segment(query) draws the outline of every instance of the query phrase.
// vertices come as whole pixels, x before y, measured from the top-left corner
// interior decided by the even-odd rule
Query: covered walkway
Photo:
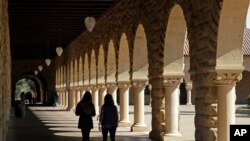
[[[10,126],[8,134],[7,141],[46,141],[81,141],[81,135],[80,130],[76,128],[77,124],[78,117],[76,117],[72,111],[67,111],[60,108],[40,106],[31,106],[27,108],[27,113],[26,117],[22,118],[17,118],[16,119],[12,111],[10,122]],[[194,114],[195,116],[194,106],[180,105],[180,113],[181,117],[180,122],[180,133],[183,135],[181,140],[186,141],[194,141],[194,134],[195,130],[194,123]],[[117,136],[117,141],[150,141],[148,136],[149,132],[134,132],[130,132],[130,128],[126,127],[118,127]],[[97,120],[94,120],[94,128],[91,133],[91,141],[101,141],[102,139],[101,132],[98,131],[97,124]],[[250,115],[244,114],[236,114],[236,120],[237,124],[250,124]],[[146,120],[146,124],[150,126],[151,119],[150,106],[145,106]],[[134,116],[133,115],[132,109],[134,107],[130,106],[130,117]],[[148,127],[150,132],[151,128],[152,127]]]

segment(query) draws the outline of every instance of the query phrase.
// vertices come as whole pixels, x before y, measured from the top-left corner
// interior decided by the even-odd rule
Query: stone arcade
[[[179,95],[179,85],[184,79],[187,84],[187,89],[192,89],[192,94],[195,98],[195,140],[200,141],[229,141],[229,124],[235,124],[235,84],[242,79],[243,64],[242,45],[246,16],[249,5],[249,0],[188,0],[135,0],[121,0],[100,19],[91,33],[85,31],[67,47],[62,56],[52,59],[52,68],[41,72],[47,83],[48,89],[55,90],[60,94],[61,107],[73,110],[86,89],[92,91],[95,108],[98,109],[103,102],[104,93],[108,92],[117,98],[117,92],[119,88],[120,108],[120,126],[131,126],[131,131],[144,131],[146,127],[144,116],[144,90],[147,85],[151,86],[152,130],[149,134],[149,138],[156,140],[165,140],[169,138],[181,136],[178,119]],[[29,77],[39,78],[33,74],[22,75],[31,70],[28,66],[37,65],[35,60],[11,60],[7,6],[7,0],[1,0],[0,5],[0,40],[1,44],[0,51],[0,129],[0,140],[5,141],[9,116],[11,89],[20,78]],[[186,31],[189,42],[190,69],[184,71],[184,42]],[[130,123],[128,116],[129,96],[130,91],[133,95],[134,111],[134,123]],[[191,104],[190,96],[188,103]],[[42,102],[44,97],[41,95]]]

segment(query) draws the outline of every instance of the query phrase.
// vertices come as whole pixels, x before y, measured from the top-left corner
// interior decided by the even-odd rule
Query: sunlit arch
[[[120,41],[119,55],[118,60],[118,81],[129,81],[130,75],[129,77],[130,64],[129,59],[130,61],[129,54],[129,49],[127,37],[125,33],[123,34],[122,35]]]
[[[110,40],[108,49],[107,60],[107,83],[112,82],[112,83],[116,82],[115,74],[116,72],[116,63],[115,63],[116,61],[115,52],[113,40]]]
[[[90,66],[90,84],[92,85],[96,85],[96,73],[97,75],[96,70],[96,61],[95,52],[93,49],[91,53],[91,58],[90,63],[91,61]]]
[[[104,84],[105,82],[105,68],[104,64],[105,66],[104,61],[104,49],[102,45],[101,45],[99,49],[98,60],[98,66],[97,64],[98,68],[98,84]]]
[[[140,24],[139,24],[136,32],[134,44],[133,55],[133,66],[132,71],[133,69],[133,74],[132,79],[149,79],[147,78],[148,74],[148,58],[147,45],[147,41],[145,32],[143,26]]]
[[[164,51],[164,75],[171,75],[184,76],[184,50],[184,43],[186,31],[186,26],[185,21],[181,7],[179,5],[175,5],[171,11],[169,19],[167,25],[167,29],[165,38]]]

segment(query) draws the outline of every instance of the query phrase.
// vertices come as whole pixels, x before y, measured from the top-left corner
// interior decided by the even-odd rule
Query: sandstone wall
[[[7,0],[1,0],[0,3],[0,79],[1,77],[0,86],[0,141],[5,141],[6,139],[7,130],[8,126],[10,109],[10,103],[11,87],[10,89],[11,83],[11,75],[10,77],[11,71],[11,60],[9,35],[8,18],[7,8],[8,6]]]

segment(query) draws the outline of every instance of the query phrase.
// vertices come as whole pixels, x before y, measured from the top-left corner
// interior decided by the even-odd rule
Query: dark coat
[[[87,103],[79,102],[77,105],[75,113],[77,116],[81,116],[79,117],[78,128],[84,130],[88,130],[93,128],[93,121],[92,116],[95,116],[96,114],[95,109],[93,103]]]
[[[116,106],[114,105],[110,105],[112,106],[102,106],[101,111],[100,118],[100,122],[102,126],[102,128],[104,128],[117,127],[118,125],[118,111]]]

